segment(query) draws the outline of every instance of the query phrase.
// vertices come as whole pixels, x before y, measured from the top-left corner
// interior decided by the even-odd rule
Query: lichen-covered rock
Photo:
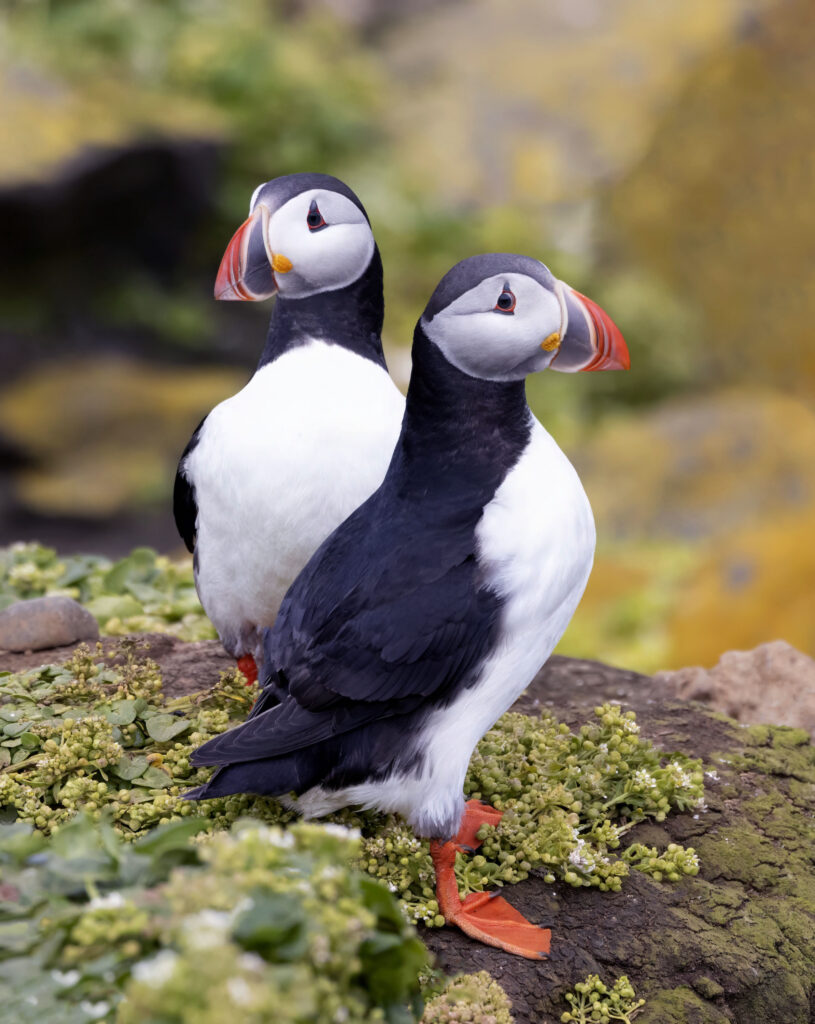
[[[0,649],[15,652],[36,651],[63,646],[82,640],[96,640],[99,635],[99,627],[93,615],[72,598],[61,596],[48,596],[16,603],[0,612]]]
[[[667,693],[685,700],[701,701],[739,721],[747,724],[769,722],[804,729],[815,739],[815,660],[782,640],[764,644],[750,651],[727,651],[713,668],[691,667],[656,674],[655,680],[665,686]]]
[[[815,990],[815,752],[804,730],[763,726],[741,727],[723,716],[686,703],[669,701],[653,679],[595,663],[553,657],[515,708],[522,711],[549,706],[571,725],[584,717],[587,708],[611,698],[636,711],[643,733],[667,749],[703,757],[707,768],[705,808],[669,816],[663,823],[639,825],[629,835],[631,841],[664,847],[671,842],[693,845],[699,856],[700,874],[668,886],[634,872],[620,893],[545,885],[535,876],[511,888],[507,898],[530,919],[553,928],[552,957],[544,964],[522,961],[473,943],[450,929],[426,933],[426,941],[446,971],[487,969],[511,998],[516,1024],[554,1024],[568,1008],[563,998],[575,983],[591,972],[610,979],[625,973],[646,1002],[636,1024],[753,1024],[782,1021],[786,1024],[810,1024]]]

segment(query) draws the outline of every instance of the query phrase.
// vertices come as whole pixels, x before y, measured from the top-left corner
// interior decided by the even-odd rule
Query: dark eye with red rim
[[[307,217],[307,223],[310,231],[317,231],[327,226],[315,200],[313,200],[310,205],[309,211]]]
[[[514,293],[509,288],[505,286],[494,307],[494,311],[507,314],[512,314],[515,308],[516,300]]]

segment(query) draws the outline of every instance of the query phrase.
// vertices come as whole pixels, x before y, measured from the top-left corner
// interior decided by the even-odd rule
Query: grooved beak
[[[611,318],[600,306],[562,282],[557,282],[557,290],[564,316],[564,327],[560,346],[550,365],[551,369],[566,372],[630,369],[630,357],[627,346],[621,332]]]
[[[256,301],[271,297],[277,289],[272,267],[274,256],[269,252],[266,237],[269,214],[268,208],[262,203],[258,203],[252,214],[237,230],[230,241],[219,266],[213,294],[217,300],[233,300]]]

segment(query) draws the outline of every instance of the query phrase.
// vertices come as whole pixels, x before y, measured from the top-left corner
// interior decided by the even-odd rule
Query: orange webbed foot
[[[539,960],[548,956],[551,942],[551,931],[534,925],[497,893],[472,893],[462,902],[458,891],[454,869],[457,852],[477,849],[481,842],[475,835],[483,823],[497,825],[502,816],[501,812],[477,801],[470,801],[466,807],[459,832],[449,842],[431,841],[430,848],[436,874],[436,889],[440,909],[447,922],[456,926],[473,939],[525,958]]]
[[[485,893],[472,893],[463,901],[461,910],[454,915],[451,921],[471,938],[501,949],[509,953],[533,960],[545,959],[551,948],[551,929],[541,928],[533,924],[496,892]]]
[[[469,800],[466,805],[459,830],[452,841],[463,851],[477,850],[482,841],[477,836],[477,832],[483,824],[498,825],[503,816],[502,812],[478,800]]]

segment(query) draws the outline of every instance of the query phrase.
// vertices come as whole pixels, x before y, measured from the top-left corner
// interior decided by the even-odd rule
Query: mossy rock
[[[662,824],[643,824],[630,833],[629,840],[663,847],[670,841],[694,846],[700,858],[700,875],[669,886],[634,871],[619,894],[547,884],[534,877],[510,889],[508,899],[532,920],[553,928],[552,955],[546,963],[526,962],[476,944],[450,929],[424,934],[446,971],[487,969],[510,994],[516,1024],[555,1024],[566,1007],[562,997],[583,977],[591,972],[610,982],[624,972],[646,1002],[637,1024],[756,1024],[760,1021],[809,1024],[815,997],[815,818],[815,750],[804,731],[772,726],[742,727],[693,703],[667,702],[651,678],[596,663],[553,657],[515,709],[534,712],[547,705],[571,725],[584,719],[588,709],[612,699],[635,710],[643,733],[665,748],[704,758],[706,769],[706,810],[670,816]]]

